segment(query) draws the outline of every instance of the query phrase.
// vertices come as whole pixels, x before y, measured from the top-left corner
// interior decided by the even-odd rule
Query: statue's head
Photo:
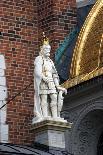
[[[40,53],[44,56],[49,57],[50,55],[51,46],[49,44],[47,45],[43,45],[41,48],[41,52]]]
[[[41,46],[40,55],[42,55],[48,57],[50,56],[51,47],[49,43],[49,39],[46,37],[44,33],[43,32],[43,37],[44,37],[43,41],[43,45]]]

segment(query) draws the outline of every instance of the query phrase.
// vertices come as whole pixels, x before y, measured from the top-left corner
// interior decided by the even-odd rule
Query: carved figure
[[[48,38],[45,37],[44,40],[43,44],[40,51],[39,56],[37,56],[34,62],[34,81],[35,97],[35,101],[34,112],[35,116],[33,119],[33,123],[41,121],[43,119],[48,117],[52,117],[54,119],[60,117],[60,113],[62,106],[63,102],[63,98],[62,94],[65,93],[65,94],[67,93],[66,89],[60,86],[59,83],[59,77],[56,69],[53,62],[49,57],[50,55],[51,47],[49,44]]]

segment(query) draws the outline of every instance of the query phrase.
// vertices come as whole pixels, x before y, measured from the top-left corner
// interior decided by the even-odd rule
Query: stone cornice
[[[97,77],[101,75],[103,76],[103,66],[102,68],[94,70],[91,72],[87,74],[81,75],[78,76],[72,79],[70,79],[63,83],[62,86],[66,88],[67,89],[73,87],[82,83],[89,80],[95,78],[93,77]]]
[[[89,80],[79,84],[75,86],[68,89],[68,94],[72,94],[78,92],[79,92],[85,89],[85,90],[90,88],[97,87],[97,85],[101,85],[101,89],[103,89],[103,75],[99,75],[101,76],[95,77]]]

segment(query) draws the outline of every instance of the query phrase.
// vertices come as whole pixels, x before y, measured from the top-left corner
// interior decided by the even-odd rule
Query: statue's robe
[[[43,118],[42,109],[40,103],[40,85],[42,80],[43,74],[43,61],[44,61],[42,56],[38,56],[38,58],[37,56],[34,62],[34,88],[35,92],[34,101],[34,112],[35,118],[34,116],[33,122],[41,120]],[[59,77],[57,73],[56,69],[52,60],[49,58],[52,65],[54,74],[53,73],[54,78],[53,78],[55,85],[57,84],[58,86],[59,82]]]

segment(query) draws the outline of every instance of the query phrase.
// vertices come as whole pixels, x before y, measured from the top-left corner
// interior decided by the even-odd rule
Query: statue
[[[67,91],[67,90],[59,85],[59,77],[53,62],[49,57],[50,57],[50,53],[51,47],[49,44],[49,42],[48,38],[44,36],[43,44],[40,51],[39,56],[37,56],[34,62],[34,80],[35,98],[34,113],[35,117],[33,119],[33,123],[38,122],[46,118],[50,118],[50,117],[54,119],[59,118],[60,118],[60,112],[62,108],[63,100],[63,95],[61,94],[65,93],[66,95]]]

